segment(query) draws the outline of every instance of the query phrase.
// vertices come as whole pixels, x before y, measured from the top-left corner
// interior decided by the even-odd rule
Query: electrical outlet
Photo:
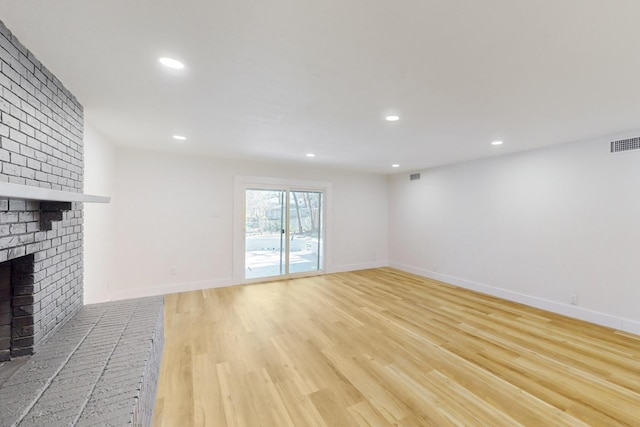
[[[169,268],[169,274],[173,276],[175,276],[177,273],[176,267],[173,266]]]
[[[569,301],[571,305],[578,305],[578,297],[577,293],[570,293],[569,296]]]

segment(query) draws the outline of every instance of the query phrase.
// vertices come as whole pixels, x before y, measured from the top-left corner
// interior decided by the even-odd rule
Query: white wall
[[[390,265],[420,274],[565,314],[640,334],[640,220],[640,152],[608,154],[608,141],[600,140],[566,145],[423,171],[420,181],[409,181],[408,173],[390,177]],[[578,293],[578,306],[569,305],[569,293]]]
[[[101,302],[109,300],[112,292],[111,288],[114,257],[115,227],[115,205],[118,199],[113,196],[111,202],[107,204],[84,203],[84,300],[85,304]],[[89,123],[85,122],[84,139],[84,159],[85,163],[84,180],[84,193],[106,196],[112,196],[115,188],[115,148],[97,133]]]
[[[328,169],[140,151],[113,147],[87,125],[85,131],[85,193],[113,196],[110,205],[85,204],[85,303],[234,284],[240,280],[233,277],[233,221],[234,175],[246,175],[332,182],[332,251],[328,266],[330,272],[391,264],[399,268],[491,294],[640,334],[639,287],[640,193],[634,187],[640,180],[640,151],[609,155],[607,141],[583,142],[422,171],[422,180],[410,182],[406,173],[389,177]],[[579,300],[577,307],[569,304],[569,293],[577,293]],[[169,273],[170,267],[176,268],[176,276]]]
[[[245,175],[331,182],[332,186],[332,228],[327,231],[332,242],[331,259],[327,260],[329,272],[387,265],[388,237],[388,183],[385,176],[318,168],[311,166],[294,166],[143,151],[118,148],[116,166],[116,250],[115,276],[111,283],[116,299],[236,284],[243,278],[233,277],[233,231],[234,175]],[[169,274],[172,267],[177,271],[175,275]]]

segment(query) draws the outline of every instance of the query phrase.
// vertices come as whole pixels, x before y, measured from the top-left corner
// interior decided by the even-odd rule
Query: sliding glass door
[[[249,279],[285,275],[286,259],[285,246],[285,233],[287,216],[285,211],[286,205],[286,192],[282,190],[247,189],[245,193],[245,278]]]
[[[323,214],[323,193],[315,191],[301,191],[289,191],[289,255],[288,259],[289,273],[303,273],[323,270],[323,234],[324,227]]]
[[[245,279],[256,279],[316,272],[324,270],[324,191],[287,188],[270,189],[264,188],[246,188],[245,193]]]

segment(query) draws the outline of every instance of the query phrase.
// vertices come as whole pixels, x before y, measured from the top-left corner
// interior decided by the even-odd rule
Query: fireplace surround
[[[0,284],[0,360],[10,357],[31,354],[49,337],[76,313],[83,303],[83,244],[83,203],[64,194],[82,195],[83,183],[83,107],[69,91],[0,21],[0,264],[0,274],[10,277],[10,285]],[[47,191],[58,196],[49,198]]]
[[[0,369],[0,410],[0,426],[126,425],[151,426],[164,338],[162,297],[98,304],[83,307],[83,202],[108,202],[109,198],[83,194],[84,163],[83,156],[83,107],[62,84],[0,21]],[[24,355],[18,363],[9,360]]]
[[[0,238],[0,321],[0,361],[5,361],[13,357],[32,354],[40,344],[76,312],[82,304],[82,211],[72,211],[72,204],[68,202],[39,202],[16,200],[0,200],[0,221],[0,227],[11,232],[5,237]]]

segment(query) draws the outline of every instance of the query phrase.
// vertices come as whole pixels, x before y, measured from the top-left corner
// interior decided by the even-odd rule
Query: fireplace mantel
[[[100,203],[109,203],[110,197],[101,196],[57,190],[3,182],[0,182],[0,198],[5,198],[29,200],[44,201],[71,202]]]

